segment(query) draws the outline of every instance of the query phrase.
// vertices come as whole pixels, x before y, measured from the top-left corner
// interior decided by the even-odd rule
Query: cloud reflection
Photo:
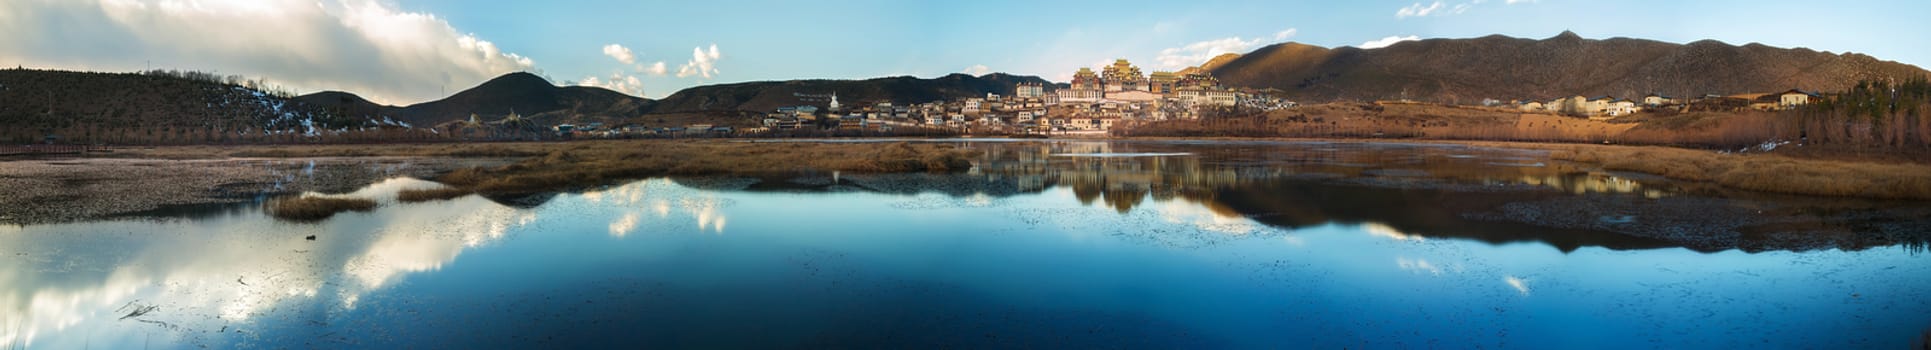
[[[1523,296],[1529,296],[1531,292],[1529,287],[1527,284],[1528,280],[1510,275],[1512,276],[1505,276],[1504,280],[1507,285],[1518,291],[1519,294]]]
[[[1432,263],[1425,259],[1412,259],[1401,257],[1397,259],[1397,266],[1403,270],[1418,273],[1426,273],[1436,276],[1440,276],[1444,273],[1444,269]]]
[[[1386,224],[1369,222],[1362,224],[1358,227],[1363,231],[1375,236],[1382,237],[1398,241],[1414,241],[1416,242],[1425,241],[1426,237],[1418,235],[1412,235],[1398,230]]]
[[[161,306],[157,312],[136,319],[160,321],[185,330],[206,331],[257,318],[279,306],[323,296],[339,298],[344,309],[353,308],[363,295],[393,284],[404,274],[439,269],[467,249],[502,239],[509,229],[533,221],[534,214],[499,205],[478,196],[417,204],[388,204],[376,212],[344,214],[314,225],[279,222],[254,210],[231,216],[157,222],[132,220],[37,226],[14,228],[0,238],[0,254],[15,255],[0,260],[0,344],[16,343],[35,347],[78,348],[87,345],[115,347],[105,343],[145,329],[109,325],[126,314],[124,306],[132,304]],[[396,190],[436,185],[411,178],[378,182],[354,194],[391,201]],[[91,328],[88,337],[42,337],[75,327]],[[310,234],[320,238],[314,242],[302,239]],[[169,333],[183,338],[194,332]]]
[[[1193,226],[1197,229],[1234,235],[1246,235],[1254,232],[1260,228],[1257,223],[1243,216],[1215,210],[1203,204],[1186,201],[1155,201],[1153,210],[1164,221],[1171,224],[1184,224]]]

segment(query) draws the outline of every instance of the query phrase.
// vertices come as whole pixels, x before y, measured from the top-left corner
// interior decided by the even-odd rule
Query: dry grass
[[[1931,166],[1916,164],[1890,164],[1803,159],[1771,154],[1727,154],[1705,151],[1659,147],[1601,146],[1555,146],[1552,158],[1599,164],[1609,170],[1631,171],[1654,174],[1674,179],[1709,182],[1732,188],[1789,194],[1896,199],[1931,199]]]
[[[239,145],[219,146],[207,145],[185,146],[160,146],[117,149],[107,156],[117,157],[163,159],[218,159],[235,157],[248,158],[358,157],[454,157],[477,158],[507,158],[537,156],[546,154],[553,149],[568,147],[569,143],[551,142],[523,142],[519,143],[438,143],[416,144],[346,144],[324,145]]]
[[[452,199],[468,195],[474,193],[472,190],[454,187],[444,187],[433,189],[407,189],[399,191],[397,199],[399,202],[410,203]]]
[[[352,211],[365,212],[373,210],[378,204],[371,199],[292,196],[270,199],[264,207],[268,214],[279,219],[298,221],[318,221],[331,217],[339,212]]]
[[[527,193],[590,186],[622,180],[664,175],[776,175],[818,171],[879,172],[957,171],[971,168],[970,151],[957,149],[949,145],[904,143],[733,142],[729,141],[602,141],[564,144],[539,157],[532,157],[503,167],[462,169],[441,176],[436,181],[480,193]]]

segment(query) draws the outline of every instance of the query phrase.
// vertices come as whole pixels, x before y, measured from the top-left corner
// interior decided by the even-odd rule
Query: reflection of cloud
[[[535,215],[505,207],[475,196],[453,200],[416,204],[385,204],[383,209],[364,215],[341,216],[316,224],[289,224],[270,219],[259,211],[245,211],[240,216],[200,220],[99,222],[34,226],[16,234],[0,235],[0,246],[37,254],[0,259],[0,344],[15,342],[51,348],[80,348],[82,340],[112,348],[107,342],[131,336],[97,331],[86,337],[53,337],[38,345],[38,336],[76,327],[104,330],[129,329],[88,324],[113,321],[127,312],[114,310],[131,302],[163,306],[163,312],[147,317],[190,329],[258,318],[265,312],[320,295],[339,298],[341,306],[352,309],[364,294],[393,284],[399,276],[412,272],[434,270],[455,259],[464,249],[500,239],[511,227],[531,222]],[[382,181],[350,194],[390,201],[398,189],[435,184],[407,179]],[[114,237],[115,249],[92,247],[104,232],[197,232],[189,236]],[[220,318],[190,319],[191,315],[216,315]],[[320,242],[300,239],[308,234],[320,237]]]
[[[1290,235],[1282,236],[1283,241],[1291,245],[1298,246],[1306,246],[1306,241],[1298,236]]]
[[[724,202],[714,197],[707,197],[703,198],[685,198],[680,201],[683,207],[690,209],[696,218],[699,231],[713,229],[719,233],[723,233],[726,217],[721,211]]]
[[[1188,224],[1205,231],[1210,231],[1236,235],[1243,235],[1255,232],[1259,227],[1251,220],[1245,217],[1236,215],[1226,215],[1205,206],[1181,201],[1156,202],[1154,211],[1165,221],[1172,224]]]
[[[1416,273],[1426,273],[1438,276],[1442,275],[1444,270],[1425,259],[1410,259],[1402,257],[1397,259],[1397,263],[1398,267],[1404,270]]]
[[[1525,279],[1513,276],[1505,276],[1505,283],[1519,292],[1523,296],[1530,296],[1530,289],[1527,285],[1527,280]]]
[[[640,218],[640,214],[634,213],[627,213],[617,220],[609,225],[609,232],[611,236],[621,238],[626,236],[633,231],[636,227]]]
[[[1383,237],[1399,241],[1423,241],[1427,238],[1417,235],[1413,235],[1398,231],[1394,228],[1384,224],[1371,222],[1360,225],[1360,229],[1372,235]]]

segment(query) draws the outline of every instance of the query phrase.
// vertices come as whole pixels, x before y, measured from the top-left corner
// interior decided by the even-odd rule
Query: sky
[[[1222,53],[1244,53],[1270,44],[1291,41],[1329,47],[1380,47],[1407,40],[1478,37],[1493,34],[1540,39],[1570,30],[1586,38],[1630,37],[1684,43],[1704,39],[1863,54],[1930,68],[1931,1],[1592,1],[1570,0],[1316,1],[1243,0],[1199,1],[870,1],[704,0],[700,1],[283,0],[0,0],[0,66],[119,72],[154,68],[208,71],[259,78],[302,94],[333,89],[353,92],[382,104],[404,105],[435,100],[508,72],[536,72],[555,83],[598,86],[644,97],[661,98],[683,88],[718,83],[799,79],[855,79],[907,75],[930,78],[955,73],[1003,72],[1066,81],[1075,70],[1126,58],[1148,71],[1181,69]]]

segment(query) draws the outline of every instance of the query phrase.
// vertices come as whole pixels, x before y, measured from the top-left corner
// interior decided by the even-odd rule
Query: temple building
[[[1101,76],[1105,91],[1111,92],[1122,91],[1147,91],[1147,80],[1140,70],[1125,59],[1117,59],[1112,65],[1103,67]]]
[[[1172,72],[1160,71],[1156,71],[1150,75],[1149,82],[1150,92],[1160,95],[1169,95],[1173,93],[1179,82],[1179,76]]]
[[[1094,102],[1103,97],[1103,82],[1099,75],[1094,73],[1090,68],[1081,68],[1073,77],[1070,89],[1058,90],[1054,92],[1058,95],[1057,102],[1062,103]]]

